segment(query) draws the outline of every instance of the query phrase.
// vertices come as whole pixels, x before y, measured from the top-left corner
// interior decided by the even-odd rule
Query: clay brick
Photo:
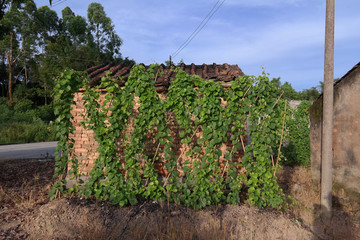
[[[74,149],[78,149],[83,148],[83,145],[81,143],[77,142],[75,142],[74,147]]]
[[[95,135],[93,131],[88,129],[84,129],[80,124],[84,117],[82,115],[86,115],[86,110],[82,100],[83,94],[81,89],[74,97],[75,104],[71,112],[74,117],[72,121],[75,128],[74,134],[71,135],[76,141],[74,148],[74,155],[76,155],[81,163],[80,173],[85,174],[90,172],[99,154],[96,150],[99,145],[94,139]],[[230,74],[230,68],[238,68],[240,75],[242,74],[241,70],[236,66],[229,66],[225,70],[223,65],[213,65],[192,65],[184,66],[185,70],[190,67],[193,71],[193,73],[197,72],[201,67],[203,75],[213,75],[220,72],[223,74]],[[157,141],[150,140],[147,146],[148,152],[154,152],[157,147]],[[176,148],[181,152],[185,152],[190,149],[179,143],[175,144]],[[166,173],[163,162],[160,161],[155,165],[159,167],[158,171],[164,174]],[[106,89],[101,89],[100,92],[101,92],[99,102],[100,104],[104,101],[106,94]],[[141,106],[138,102],[138,97],[134,99],[135,104],[133,114],[137,115],[137,109]],[[165,94],[159,94],[160,99],[166,99]],[[184,153],[180,161],[185,162],[186,158]],[[197,132],[195,137],[201,137],[203,133]],[[156,86],[156,89],[166,89],[166,87]],[[160,153],[158,157],[163,158],[163,153]],[[151,139],[155,137],[151,135],[147,136]],[[220,161],[224,162],[223,156]],[[107,119],[105,123],[110,123]],[[127,130],[131,132],[131,127]],[[215,73],[209,73],[210,70]],[[110,102],[105,105],[109,106]],[[171,74],[165,75],[169,77]],[[177,131],[180,129],[174,129]]]
[[[78,153],[86,153],[90,152],[86,149],[83,148],[82,148],[75,149],[75,152]]]

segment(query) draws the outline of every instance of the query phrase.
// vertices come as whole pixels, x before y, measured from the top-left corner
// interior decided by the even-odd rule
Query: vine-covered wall
[[[95,87],[89,87],[88,80],[83,74],[72,71],[66,72],[61,76],[55,88],[55,98],[58,129],[60,139],[58,149],[65,153],[56,159],[56,175],[58,179],[50,196],[55,197],[65,191],[112,202],[119,205],[134,204],[140,199],[166,200],[198,209],[211,204],[248,202],[259,207],[269,206],[280,207],[287,203],[285,197],[275,179],[281,157],[281,147],[285,132],[286,104],[281,98],[265,74],[259,77],[247,76],[238,78],[232,82],[230,88],[225,89],[218,83],[187,74],[178,68],[165,97],[156,92],[154,85],[155,80],[161,73],[156,64],[146,70],[143,66],[134,66],[124,88],[119,87],[118,80],[108,76],[102,78],[101,84]],[[77,181],[73,186],[66,190],[66,174]],[[85,184],[80,177],[84,173],[90,176]],[[246,134],[251,135],[251,144],[246,144]],[[88,140],[90,135],[96,141]],[[79,88],[83,88],[82,92],[78,93]],[[249,124],[246,129],[246,120]]]
[[[95,135],[94,131],[90,129],[86,129],[83,125],[84,119],[85,121],[86,110],[83,99],[85,89],[81,89],[76,93],[74,95],[74,104],[72,106],[71,115],[73,116],[72,123],[75,128],[74,132],[69,135],[69,139],[74,139],[74,146],[71,153],[73,157],[79,161],[79,175],[89,175],[92,169],[95,165],[95,161],[99,156],[97,149],[99,145],[95,139]],[[178,165],[183,165],[185,161],[191,161],[191,157],[184,154],[191,149],[186,144],[181,142],[180,132],[181,131],[175,117],[170,114],[169,119],[168,126],[174,139],[173,144],[175,155],[179,158]],[[153,140],[157,135],[149,133],[146,135],[147,139],[145,145],[145,150],[149,155],[154,155],[159,141]],[[165,164],[163,150],[163,146],[159,145],[160,151],[156,154],[160,157],[154,164],[155,168],[160,175],[166,174]],[[226,164],[225,153],[227,148],[231,147],[231,142],[228,141],[221,144],[220,149],[222,153],[218,160],[221,170],[223,170]],[[133,117],[138,116],[139,98],[135,96],[134,101],[134,108],[132,112],[132,116],[129,119],[130,123],[128,131],[133,130]],[[191,140],[195,143],[198,139],[203,137],[202,129],[198,128]],[[234,155],[234,161],[241,163],[241,158],[244,152],[241,147]],[[106,96],[106,89],[99,89],[99,99],[98,101],[101,105],[104,101]],[[157,95],[163,100],[166,100],[166,94],[161,93]],[[247,145],[247,135],[242,136],[244,146]],[[120,152],[124,150],[118,145],[118,151]],[[222,100],[222,105],[226,107],[226,102]],[[119,145],[121,141],[119,138],[119,143],[113,143]],[[179,169],[178,170],[181,174],[183,170]],[[72,167],[69,165],[68,170]],[[246,125],[244,125],[245,129],[246,131]]]

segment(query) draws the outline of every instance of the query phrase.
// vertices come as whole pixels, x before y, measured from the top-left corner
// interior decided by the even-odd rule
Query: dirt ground
[[[0,163],[0,239],[360,239],[360,203],[351,199],[340,189],[335,193],[333,219],[327,223],[322,222],[319,216],[319,189],[313,185],[309,170],[300,167],[292,168],[286,167],[278,174],[280,183],[284,190],[296,199],[299,204],[292,208],[288,213],[269,209],[258,210],[245,204],[238,206],[214,206],[198,211],[172,204],[147,201],[134,206],[121,208],[105,202],[99,202],[77,198],[63,198],[49,202],[47,195],[50,189],[54,165],[53,160],[28,160]]]

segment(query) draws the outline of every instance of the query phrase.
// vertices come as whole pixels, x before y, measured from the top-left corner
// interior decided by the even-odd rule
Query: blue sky
[[[271,77],[281,77],[282,82],[289,81],[296,90],[300,90],[318,85],[323,79],[325,8],[326,0],[226,0],[203,29],[173,61],[177,62],[183,59],[186,64],[221,63],[238,64],[245,74],[254,75],[260,75],[263,67]],[[161,63],[168,59],[190,35],[213,7],[217,0],[184,0],[180,1],[170,0],[120,0],[116,1],[104,0],[99,2],[103,5],[108,16],[112,19],[117,33],[123,40],[121,51],[124,57],[128,56],[138,63],[150,64],[156,62]],[[335,78],[342,76],[356,64],[360,61],[360,0],[355,0],[336,1],[335,42]],[[87,6],[94,1],[82,0],[53,0],[54,4],[53,8],[61,17],[61,10],[68,5],[77,14],[86,16]],[[48,4],[48,0],[36,0],[37,7]]]

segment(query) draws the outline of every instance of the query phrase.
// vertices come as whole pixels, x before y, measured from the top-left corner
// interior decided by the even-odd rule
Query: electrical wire
[[[50,3],[45,6],[47,6],[51,8],[53,5],[63,0],[54,0],[56,1],[52,1],[51,5]]]
[[[190,43],[196,36],[206,25],[212,17],[219,9],[223,4],[226,1],[224,0],[220,3],[221,0],[218,0],[215,4],[211,10],[201,22],[198,26],[187,39],[171,56],[174,58],[186,47],[190,44]]]
[[[188,38],[186,40],[176,51],[172,53],[172,57],[173,56],[186,44],[186,42],[190,40],[190,39],[201,26],[204,22],[210,15],[213,12],[217,5],[220,1],[221,0],[218,0],[215,4],[211,10],[201,22]]]
[[[68,0],[57,0],[59,1],[55,1],[51,6],[52,7],[54,7],[63,3],[67,1]]]
[[[47,6],[52,6],[52,5],[57,3],[63,0],[56,0],[51,2],[53,3],[50,5],[50,4]]]

